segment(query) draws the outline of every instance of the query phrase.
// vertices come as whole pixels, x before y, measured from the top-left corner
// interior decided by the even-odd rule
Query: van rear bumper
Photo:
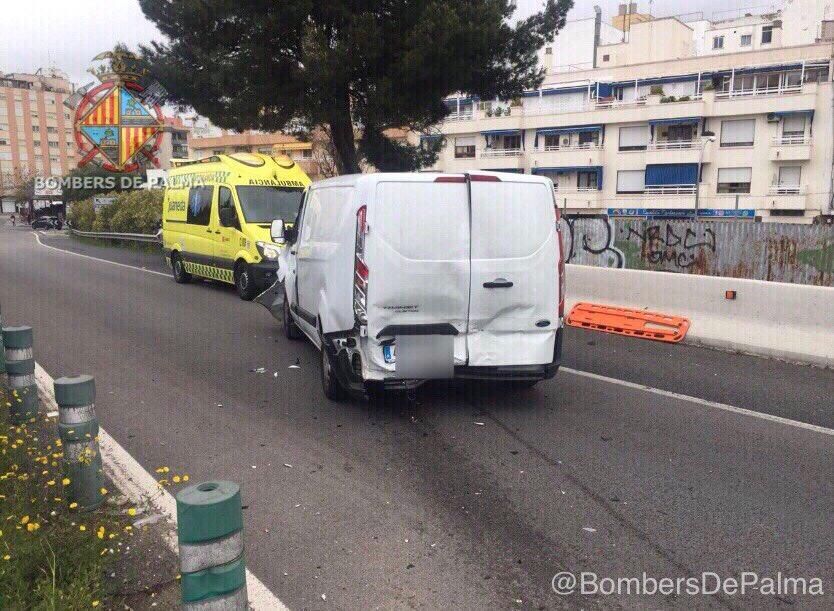
[[[555,376],[561,363],[562,341],[562,328],[557,330],[554,349],[554,358],[551,363],[536,365],[492,366],[455,366],[454,371],[454,378],[459,379],[488,380],[497,381],[535,381],[549,379]]]

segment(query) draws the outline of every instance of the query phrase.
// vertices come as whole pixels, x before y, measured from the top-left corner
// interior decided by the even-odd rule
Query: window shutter
[[[800,166],[782,166],[779,171],[779,185],[786,186],[799,186],[800,182],[801,168]]]
[[[617,179],[617,188],[618,192],[638,192],[644,190],[645,172],[644,170],[623,170],[618,172]]]
[[[805,129],[805,115],[789,115],[784,117],[783,122],[783,133],[804,133]]]
[[[718,183],[751,183],[752,172],[752,168],[720,168],[718,171]]]
[[[461,147],[466,146],[476,146],[476,136],[459,136],[455,138],[455,146]]]
[[[621,127],[619,133],[619,143],[620,147],[647,146],[649,141],[649,131],[646,125]]]
[[[735,120],[722,121],[721,138],[721,145],[751,143],[754,141],[755,123],[755,119]]]

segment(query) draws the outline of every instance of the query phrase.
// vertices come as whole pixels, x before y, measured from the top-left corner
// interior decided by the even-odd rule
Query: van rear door
[[[470,240],[467,184],[462,176],[413,175],[405,179],[382,180],[377,183],[373,205],[368,208],[368,334],[375,339],[387,328],[386,336],[416,333],[445,334],[454,326],[454,358],[456,364],[465,364],[467,356],[465,334],[467,328],[470,266],[469,257]]]
[[[467,341],[470,366],[503,366],[543,364],[553,362],[556,331],[559,327],[558,306],[558,270],[559,244],[552,191],[547,183],[509,176],[471,175],[472,219],[469,331]]]

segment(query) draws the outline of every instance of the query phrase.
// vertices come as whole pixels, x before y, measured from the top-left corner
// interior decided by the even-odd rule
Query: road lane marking
[[[168,520],[171,526],[164,538],[170,549],[178,556],[178,545],[176,529],[176,500],[170,491],[159,486],[155,478],[146,470],[114,439],[100,426],[99,431],[99,443],[105,470],[118,488],[136,504],[149,503]],[[248,600],[251,608],[256,610],[289,611],[287,607],[247,568],[246,575]],[[37,362],[35,374],[41,400],[48,411],[48,415],[57,414],[58,407],[54,397],[54,380]]]
[[[71,251],[55,247],[41,242],[40,238],[37,232],[34,232],[33,235],[40,246],[58,252],[105,263],[119,267],[123,267],[158,275],[168,278],[170,274],[166,273],[139,267],[116,262]]]
[[[830,436],[834,436],[834,429],[819,426],[751,410],[670,391],[660,389],[640,384],[589,372],[564,367],[560,367],[560,371],[575,375],[646,392],[661,396],[673,398],[708,407],[742,415],[749,416]]]

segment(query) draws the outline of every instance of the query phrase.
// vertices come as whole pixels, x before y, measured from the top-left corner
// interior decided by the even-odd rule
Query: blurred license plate
[[[391,347],[391,353],[395,358],[395,374],[397,378],[412,379],[432,379],[451,378],[454,374],[454,337],[450,335],[409,335],[395,337],[396,348]]]

